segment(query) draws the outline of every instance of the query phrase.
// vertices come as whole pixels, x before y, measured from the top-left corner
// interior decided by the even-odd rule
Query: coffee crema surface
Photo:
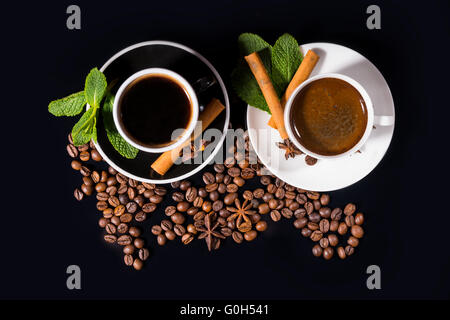
[[[295,98],[291,109],[290,118],[292,128],[295,136],[304,147],[313,152],[320,155],[329,156],[341,154],[349,150],[357,144],[364,134],[367,124],[368,118],[366,105],[358,90],[345,81],[334,78],[324,78],[313,81],[303,88]]]
[[[172,139],[172,134],[174,130],[181,128],[186,129],[190,122],[192,115],[192,102],[187,92],[182,85],[175,80],[166,75],[160,74],[149,74],[141,77],[131,82],[125,90],[119,102],[119,119],[124,129],[133,140],[140,144],[150,147],[163,147],[174,143],[182,134]]]

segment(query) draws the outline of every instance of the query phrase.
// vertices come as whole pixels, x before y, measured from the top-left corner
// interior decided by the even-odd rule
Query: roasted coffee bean
[[[144,240],[141,238],[135,238],[133,242],[134,246],[139,249],[143,248],[145,243],[144,244]]]
[[[171,241],[175,239],[176,237],[176,236],[175,232],[171,230],[166,230],[164,234],[167,239],[167,240]]]
[[[313,255],[316,257],[320,257],[322,255],[323,251],[322,247],[319,245],[317,244],[313,246],[312,251]]]
[[[267,175],[263,175],[262,177],[261,175],[260,182],[261,184],[266,186],[270,184],[271,182],[271,177]]]
[[[161,233],[161,235],[160,233],[157,237],[157,243],[161,246],[165,245],[167,239],[165,235]]]
[[[215,183],[215,177],[212,173],[208,172],[205,172],[202,177],[203,180],[205,184],[206,185],[210,184]]]
[[[136,248],[132,245],[127,245],[123,247],[123,253],[126,255],[132,255],[134,253],[135,249]]]
[[[92,186],[93,188],[94,184],[91,178],[89,177],[83,177],[82,180],[83,180],[83,184],[84,184],[88,186]]]
[[[78,151],[76,147],[72,144],[68,144],[66,148],[67,152],[68,153],[70,157],[74,158],[78,157],[79,152]]]
[[[318,211],[320,210],[321,206],[320,201],[318,200],[313,200],[313,205],[315,210]]]
[[[223,173],[225,169],[225,166],[222,164],[215,164],[214,167],[215,172],[219,173]]]
[[[300,208],[300,204],[298,202],[294,201],[288,206],[288,207],[291,211],[296,212],[294,211]]]
[[[172,194],[172,199],[177,202],[184,201],[185,198],[183,193],[177,191]]]
[[[244,167],[241,171],[241,177],[245,180],[253,179],[255,176],[255,170],[249,167],[245,168]]]
[[[197,196],[198,192],[197,193],[197,188],[193,187],[189,187],[186,193],[185,197],[188,202],[193,202],[194,200]],[[182,201],[181,199],[180,201]]]
[[[80,201],[84,198],[84,194],[80,189],[76,188],[74,191],[74,196],[76,200]]]
[[[288,207],[295,201],[291,199],[280,199],[280,201],[284,201],[285,206]]]
[[[329,234],[328,237],[329,242],[330,246],[336,246],[339,242],[339,241],[338,237],[334,234]]]
[[[344,214],[347,216],[351,215],[356,211],[356,207],[355,204],[351,203],[348,203],[344,208]]]
[[[298,208],[298,209],[294,211],[294,214],[295,218],[299,219],[300,218],[305,217],[306,213],[306,210],[303,208]]]
[[[71,163],[71,165],[72,169],[77,170],[77,171],[81,169],[82,165],[81,162],[77,161],[78,160],[73,160]]]
[[[108,186],[110,187],[107,187],[106,191],[105,189],[106,193],[110,196],[115,196],[117,193],[117,187],[113,186]]]
[[[233,167],[236,163],[236,161],[234,157],[227,157],[224,162],[224,166],[227,168],[229,168]]]
[[[319,227],[318,223],[312,222],[308,222],[307,226],[310,230],[315,231],[319,229]]]
[[[347,225],[343,222],[341,222],[339,223],[338,232],[341,236],[342,235],[346,234],[348,229]]]
[[[334,252],[333,248],[329,247],[328,247],[323,250],[323,258],[326,260],[330,260],[333,256]]]
[[[203,201],[204,201],[202,197],[198,196],[197,196],[194,201],[193,204],[193,206],[198,208],[202,207],[203,203]]]
[[[105,228],[106,226],[110,221],[109,219],[103,217],[99,219],[98,224],[101,228]]]
[[[229,228],[228,227],[224,227],[220,229],[220,233],[224,236],[226,237],[231,236],[233,231]]]
[[[147,203],[142,206],[142,211],[145,213],[150,213],[156,210],[156,204],[152,203]]]
[[[119,201],[122,205],[126,205],[129,201],[129,199],[127,195],[125,194],[120,194],[118,197]]]
[[[82,151],[84,152],[80,152],[79,156],[80,160],[84,162],[89,161],[90,157],[90,153],[87,151]]]
[[[329,246],[329,242],[328,238],[324,237],[322,237],[319,241],[319,245],[323,248],[327,248]]]
[[[331,215],[331,219],[334,220],[339,221],[341,219],[342,215],[342,210],[340,208],[336,208],[332,210]]]
[[[274,185],[276,184],[270,183],[266,188],[267,192],[271,193],[275,193],[278,189],[279,188]]]
[[[122,234],[127,232],[128,230],[128,225],[124,223],[120,223],[117,227],[117,231]]]
[[[209,198],[212,202],[213,200],[213,202],[218,200],[220,196],[218,192],[219,191],[213,191],[209,194]]]
[[[338,255],[340,259],[345,259],[346,257],[345,249],[342,247],[338,247],[337,250]]]
[[[265,232],[263,231],[267,230],[268,225],[266,221],[262,220],[261,220],[257,222],[255,226],[255,229],[260,232]]]
[[[304,205],[304,209],[305,208],[308,215],[309,215],[313,212],[314,208],[313,204],[311,203],[313,202],[308,202],[310,201],[306,202]]]
[[[214,191],[217,190],[218,186],[218,184],[216,183],[211,183],[213,184],[209,184],[205,186],[206,191],[209,193]]]
[[[91,171],[86,167],[85,166],[81,166],[80,171],[80,173],[84,176],[89,176],[91,175]]]
[[[160,224],[161,224],[161,228],[165,231],[172,229],[173,225],[172,222],[166,219],[162,220]]]
[[[253,199],[252,198],[251,203],[253,209],[257,209],[260,203],[259,202],[257,199]]]
[[[350,236],[347,241],[347,244],[352,246],[353,247],[357,247],[359,243],[359,242],[358,238],[354,237],[355,236]]]
[[[149,256],[149,250],[145,248],[141,248],[140,250],[139,248],[139,254],[138,252],[139,259],[141,259],[143,261],[147,260]]]
[[[223,182],[224,178],[225,175],[222,173],[216,173],[215,178],[216,183],[221,184]]]
[[[183,191],[187,191],[192,184],[191,182],[187,180],[183,180],[182,182],[181,180],[180,186],[180,190]]]
[[[144,205],[145,201],[144,197],[141,195],[137,195],[139,196],[135,197],[134,202],[140,207],[142,207]]]
[[[305,163],[310,166],[312,166],[316,164],[318,160],[315,158],[308,155],[306,155],[305,159]]]
[[[355,224],[360,225],[362,225],[364,222],[364,217],[363,213],[357,213],[355,216]]]
[[[165,212],[166,216],[170,216],[169,217],[175,213],[176,211],[176,207],[174,206],[167,206],[165,210]]]
[[[186,245],[193,241],[194,239],[194,238],[193,234],[192,234],[188,232],[188,233],[183,234],[181,240],[184,245]]]
[[[118,198],[114,196],[109,196],[108,198],[108,202],[111,206],[115,208],[116,207],[120,205],[120,202]],[[107,193],[105,192],[103,192],[98,194],[98,195],[101,194],[106,194],[107,196]]]
[[[330,222],[330,231],[333,232],[337,231],[339,226],[339,222],[334,220]]]
[[[242,243],[243,239],[243,235],[239,232],[237,231],[233,231],[232,236],[233,240],[237,243]]]
[[[364,232],[363,228],[359,225],[353,225],[351,228],[351,234],[355,237],[359,239],[363,237],[364,233]]]
[[[272,208],[272,210],[277,208],[278,204],[278,200],[276,199],[271,199],[270,201],[269,199],[268,205],[271,210]]]
[[[228,227],[233,230],[237,227],[236,226],[235,220],[230,220],[232,221],[227,221],[227,227]]]
[[[262,188],[258,188],[254,190],[253,193],[254,198],[258,199],[262,198],[265,193],[263,189]]]
[[[162,231],[162,230],[161,226],[157,225],[153,225],[155,226],[152,226],[151,230],[152,234],[157,235],[159,235]]]
[[[117,182],[120,184],[126,184],[128,182],[128,178],[124,175],[120,173],[117,173],[115,177],[116,177]]]
[[[275,181],[275,185],[278,187],[283,187],[285,184],[286,183],[282,180],[278,178],[276,178]]]
[[[270,193],[266,192],[262,197],[262,199],[264,202],[268,202],[275,197],[274,196],[274,195]]]
[[[202,210],[206,212],[207,213],[209,213],[212,209],[212,203],[209,201],[204,201],[202,205]]]
[[[133,218],[132,214],[128,213],[126,213],[120,216],[120,221],[126,223],[127,223],[131,222]]]
[[[297,201],[300,205],[304,205],[307,201],[307,198],[305,194],[297,194],[296,199],[296,203]]]
[[[136,194],[136,192],[134,188],[130,187],[127,190],[127,194],[129,199],[132,200],[135,198]]]
[[[292,218],[293,214],[293,212],[288,208],[284,208],[281,210],[281,214],[284,215],[282,216],[288,219]]]
[[[326,219],[330,218],[331,214],[331,209],[327,207],[322,207],[319,209],[319,213],[321,217]]]
[[[108,204],[104,201],[98,201],[96,206],[99,211],[102,211],[108,208]]]
[[[238,176],[239,177],[234,177],[233,179],[233,183],[239,187],[241,187],[245,185],[245,181],[242,177]]]
[[[235,184],[233,183],[231,183],[226,186],[226,191],[229,193],[233,193],[237,192],[239,187]]]
[[[196,233],[197,235],[197,230],[193,224],[189,224],[188,226],[187,224],[187,228],[186,226],[187,232],[188,232],[195,235]]]
[[[236,167],[232,167],[227,170],[227,174],[233,178],[240,176],[240,172],[241,172],[240,168]]]
[[[104,234],[104,240],[109,243],[115,243],[117,241],[117,237],[114,235],[110,234],[106,234],[105,236]]]
[[[301,229],[301,232],[302,236],[306,237],[310,237],[313,231],[305,227],[306,228]]]
[[[345,217],[345,222],[348,227],[352,227],[355,223],[355,219],[353,215],[349,215]]]
[[[176,207],[177,209],[177,211],[182,212],[186,212],[190,207],[190,206],[189,202],[183,201],[179,202],[178,202]]]
[[[149,201],[155,204],[158,204],[162,202],[163,198],[164,197],[155,194],[151,196],[150,196],[149,200],[151,200]]]
[[[164,187],[159,186],[155,186],[154,190],[155,194],[160,195],[158,196],[163,196],[167,194],[167,189]]]
[[[220,217],[222,217],[226,219],[227,218],[231,215],[231,211],[230,213],[227,209],[221,209],[219,212]]]
[[[101,179],[101,177],[99,173],[97,172],[99,171],[93,171],[91,174],[91,178],[95,184],[99,183]]]
[[[146,189],[142,184],[139,184],[136,188],[138,194],[141,195],[145,193]]]
[[[136,204],[134,201],[132,201],[126,204],[126,208],[127,212],[132,213],[132,214],[136,212],[138,208],[137,202]]]
[[[245,240],[251,242],[249,241],[253,241],[257,236],[257,232],[255,230],[252,230],[245,232],[244,235]]]
[[[120,245],[125,246],[123,245],[128,245],[132,243],[132,239],[131,236],[127,235],[122,235],[117,239],[117,243]]]
[[[180,224],[175,224],[174,228],[173,229],[173,230],[177,236],[183,236],[181,235],[185,234],[186,230],[184,226]]]
[[[117,173],[117,172],[113,167],[109,166],[108,169],[109,174],[114,175],[118,174]]]
[[[120,205],[114,208],[114,214],[115,216],[119,216],[119,217],[123,215],[124,214],[126,209],[125,206],[121,205]]]
[[[232,177],[227,174],[224,176],[223,182],[226,186],[227,185],[231,183],[232,181]]]
[[[102,211],[104,217],[108,219],[113,217],[113,210],[112,208],[108,208],[104,210],[103,209],[103,213]]]
[[[208,195],[208,193],[205,188],[202,187],[198,189],[198,196],[204,198]]]
[[[270,213],[271,219],[276,222],[280,220],[281,218],[281,213],[277,210],[272,210]]]
[[[106,225],[105,229],[108,234],[112,234],[116,233],[117,230],[115,225],[111,223],[110,223]]]
[[[178,212],[177,212],[170,217],[173,223],[178,224],[183,224],[185,221],[185,217],[182,213]]]
[[[193,216],[199,211],[199,208],[195,207],[190,207],[186,212],[188,215]]]
[[[320,202],[322,206],[327,206],[329,204],[330,200],[330,196],[327,194],[322,194],[320,197]]]
[[[300,229],[304,228],[306,225],[308,221],[307,218],[303,217],[299,217],[301,218],[296,219],[293,224],[295,228]]]
[[[218,186],[217,191],[219,194],[223,194],[226,193],[227,189],[225,184],[224,183],[220,183]]]
[[[320,194],[317,192],[311,191],[307,191],[307,193],[306,194],[309,199],[314,200],[318,200],[320,198]]]
[[[225,205],[230,205],[234,204],[235,200],[237,199],[238,195],[237,193],[229,193],[224,197],[224,201]]]
[[[194,222],[194,225],[196,229],[198,229],[204,227],[204,220],[198,220]]]
[[[258,206],[258,210],[259,214],[266,214],[270,212],[270,208],[268,204],[266,203],[262,203]]]
[[[120,218],[116,216],[112,216],[114,217],[111,217],[111,223],[112,223],[117,226],[121,223]]]
[[[129,178],[128,181],[128,185],[132,188],[136,188],[138,184],[139,183],[135,180],[131,178]]]
[[[212,210],[216,212],[218,212],[222,209],[224,205],[223,201],[219,200],[217,200],[213,202],[212,206]]]
[[[98,162],[103,160],[100,154],[97,150],[91,150],[91,157],[93,160]]]
[[[320,220],[319,224],[319,228],[322,233],[326,233],[328,232],[330,228],[330,224],[329,220],[325,219],[321,219],[323,220]]]
[[[136,238],[140,236],[141,234],[142,233],[140,228],[136,227],[130,227],[128,232],[131,236]]]
[[[315,223],[319,223],[319,222],[321,219],[320,215],[316,212],[312,212],[314,213],[311,213],[308,217],[310,221]]]
[[[136,258],[133,263],[133,267],[134,269],[139,271],[140,270],[143,268],[143,264],[142,260],[141,260],[137,258]]]
[[[121,184],[118,189],[117,191],[119,193],[117,194],[124,195],[126,194],[128,190],[128,186],[124,184]]]
[[[296,197],[296,193],[292,191],[286,191],[285,194],[285,198],[287,199],[294,200]]]
[[[81,152],[85,151],[89,149],[89,144],[87,143],[85,144],[84,144],[80,146],[77,147],[78,151]]]
[[[352,255],[354,252],[354,247],[353,247],[349,245],[347,245],[344,250],[345,250],[345,254],[348,256]]]
[[[278,187],[275,193],[275,197],[279,199],[283,199],[285,196],[285,189],[281,187]]]
[[[105,191],[107,186],[106,185],[105,183],[100,182],[95,185],[95,190],[98,192],[103,192]]]

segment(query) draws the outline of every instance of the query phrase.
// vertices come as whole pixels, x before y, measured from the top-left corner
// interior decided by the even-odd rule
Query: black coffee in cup
[[[133,81],[126,87],[121,96],[118,106],[119,121],[122,127],[129,138],[141,145],[152,148],[157,148],[167,146],[175,142],[181,135],[172,138],[173,131],[180,128],[187,128],[190,124],[193,112],[193,108],[191,99],[185,88],[176,80],[165,74],[149,74],[138,78]]]

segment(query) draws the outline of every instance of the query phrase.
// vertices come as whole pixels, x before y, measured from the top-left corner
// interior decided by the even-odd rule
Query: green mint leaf
[[[262,61],[264,64],[268,73],[271,74],[271,56],[272,46],[269,44],[259,36],[255,34],[249,33],[244,33],[239,36],[238,40],[238,44],[241,56],[243,57],[250,54],[254,52],[258,52]]]
[[[298,68],[303,58],[299,48],[299,46],[295,38],[289,34],[285,34],[278,38],[272,50],[272,78],[276,90],[280,95],[284,92]]]
[[[72,130],[72,136],[74,145],[79,146],[88,143],[92,139],[96,142],[97,135],[97,131],[96,127],[98,108],[92,107],[85,112],[79,120],[74,126]]]
[[[84,106],[86,102],[85,96],[83,91],[75,93],[61,99],[55,100],[48,105],[48,109],[50,113],[56,116],[73,116],[78,115],[82,111]]]
[[[84,91],[86,99],[88,103],[91,107],[99,107],[101,101],[105,93],[107,85],[106,79],[103,73],[96,68],[93,68],[90,72],[86,78]]]
[[[108,139],[117,152],[124,157],[128,159],[134,159],[137,155],[139,150],[131,145],[120,135],[116,129],[113,119],[112,110],[113,109],[114,97],[112,94],[108,93],[103,104],[102,113],[104,125],[106,130]]]

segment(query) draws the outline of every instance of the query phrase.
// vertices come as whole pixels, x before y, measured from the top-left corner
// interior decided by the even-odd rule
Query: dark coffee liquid
[[[364,101],[358,90],[348,83],[342,80],[334,78],[325,78],[314,81],[309,84],[296,96],[292,106],[290,117],[294,134],[300,143],[309,150],[317,154],[324,155],[337,155],[347,151],[357,144],[362,137],[365,131],[367,123],[367,109]]]
[[[176,141],[179,136],[172,140],[172,134],[174,130],[181,128],[187,128],[191,119],[192,113],[192,106],[189,96],[184,88],[175,80],[165,75],[157,74],[152,74],[137,79],[130,83],[124,91],[119,104],[119,118],[128,136],[138,143],[148,147],[161,147],[166,146]]]

